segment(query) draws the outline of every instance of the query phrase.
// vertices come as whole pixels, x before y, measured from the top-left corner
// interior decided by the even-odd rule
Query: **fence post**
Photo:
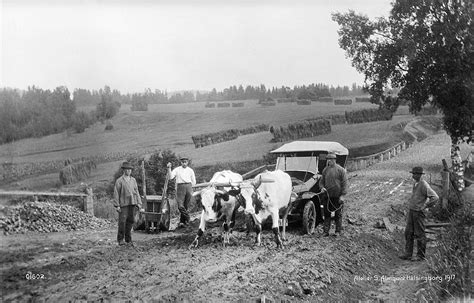
[[[444,208],[446,208],[448,203],[449,191],[450,184],[449,175],[449,171],[442,170],[444,171],[441,172],[442,178],[442,195],[441,200],[443,209]]]
[[[93,217],[94,215],[94,205],[93,192],[92,188],[88,187],[87,186],[85,190],[87,195],[88,196],[84,197],[84,212],[91,214]]]

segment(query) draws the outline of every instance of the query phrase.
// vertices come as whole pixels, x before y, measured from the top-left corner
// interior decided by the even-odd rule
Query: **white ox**
[[[223,228],[223,243],[224,247],[229,242],[230,234],[235,223],[235,217],[239,204],[236,197],[239,194],[240,190],[230,186],[231,183],[240,184],[243,180],[242,176],[229,170],[223,170],[225,171],[216,172],[209,182],[210,185],[193,194],[197,201],[201,203],[203,208],[201,215],[201,219],[198,232],[190,247],[198,247],[199,241],[205,230],[207,221],[213,223],[220,219],[224,219]],[[229,186],[223,186],[223,184],[229,184]],[[220,185],[217,189],[216,184]]]
[[[272,218],[272,227],[275,237],[277,248],[284,248],[280,237],[279,228],[279,209],[288,208],[292,193],[292,186],[291,177],[286,173],[280,170],[264,172],[256,176],[252,182],[248,185],[242,184],[241,189],[241,194],[245,201],[245,213],[252,215],[256,226],[256,241],[257,245],[261,245],[261,224],[270,214]],[[287,210],[283,219],[283,238],[285,238],[285,230]]]

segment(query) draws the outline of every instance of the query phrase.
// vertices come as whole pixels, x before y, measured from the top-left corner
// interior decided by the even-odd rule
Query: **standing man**
[[[415,181],[410,199],[408,203],[409,210],[407,220],[407,224],[405,230],[405,237],[406,241],[405,254],[399,257],[404,260],[420,261],[425,259],[426,244],[425,227],[424,219],[425,217],[423,210],[434,205],[439,199],[438,195],[436,193],[425,180],[420,179],[424,173],[422,167],[414,167],[410,173],[412,173],[412,177]],[[414,243],[415,238],[417,241],[417,256],[412,258]]]
[[[346,170],[336,163],[336,155],[330,152],[327,156],[327,166],[323,169],[320,184],[321,191],[327,191],[327,198],[324,203],[324,215],[323,236],[325,237],[329,236],[329,232],[331,225],[331,212],[335,212],[335,237],[341,235],[342,229],[342,224],[343,202],[340,197],[347,193],[347,179]]]
[[[134,221],[135,213],[142,209],[142,204],[135,178],[131,176],[133,166],[128,162],[123,162],[121,167],[123,171],[123,175],[116,180],[114,190],[114,197],[113,204],[119,214],[117,240],[119,245],[121,246],[125,244],[123,240],[129,245],[134,246],[131,237],[131,231]]]
[[[180,211],[180,222],[178,228],[184,227],[189,224],[190,218],[188,212],[188,208],[191,197],[193,192],[192,187],[196,182],[194,171],[188,165],[188,158],[184,157],[180,158],[181,166],[176,167],[171,172],[171,163],[167,163],[168,172],[170,176],[170,180],[176,178],[177,189],[176,190],[176,198],[178,206],[178,210]]]

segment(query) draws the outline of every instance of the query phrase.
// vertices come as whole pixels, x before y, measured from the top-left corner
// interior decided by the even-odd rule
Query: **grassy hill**
[[[33,163],[37,165],[49,161],[62,161],[68,158],[95,157],[100,156],[106,159],[108,154],[129,153],[141,154],[160,149],[170,149],[180,155],[186,155],[192,158],[194,166],[211,165],[215,163],[249,161],[261,159],[266,153],[282,144],[270,142],[272,136],[269,132],[265,132],[242,136],[234,140],[196,149],[190,136],[234,128],[243,128],[264,123],[275,126],[283,125],[301,120],[365,108],[375,108],[372,104],[360,103],[344,106],[315,102],[310,105],[299,105],[292,103],[283,103],[270,107],[264,107],[258,104],[256,100],[245,100],[245,107],[215,108],[204,108],[205,103],[150,105],[148,112],[132,112],[127,106],[123,106],[119,114],[111,120],[114,127],[112,131],[104,131],[105,125],[98,123],[80,134],[63,133],[40,138],[27,139],[0,146],[0,162],[18,165]],[[382,148],[400,140],[400,130],[395,126],[411,119],[409,115],[395,116],[393,120],[351,125],[334,125],[330,134],[307,139],[338,141],[350,149],[370,146]],[[20,187],[33,188],[45,188],[57,185],[58,177],[56,170],[42,176],[31,176],[13,183],[3,183],[2,188]],[[109,161],[101,161],[97,171],[91,176],[92,180],[104,180],[110,177],[117,168],[119,162],[125,159],[119,156]]]

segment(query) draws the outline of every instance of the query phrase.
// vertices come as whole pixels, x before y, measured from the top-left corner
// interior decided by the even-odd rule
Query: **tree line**
[[[53,90],[45,90],[32,86],[25,91],[21,91],[17,89],[4,88],[0,90],[0,144],[6,143],[26,138],[35,137],[39,137],[62,132],[66,130],[72,130],[76,132],[82,132],[88,127],[98,121],[104,121],[111,118],[117,114],[121,106],[120,102],[114,100],[112,91],[107,87],[100,91],[95,110],[87,112],[77,110],[77,102],[71,98],[71,94],[67,88],[63,86],[58,87]]]
[[[290,87],[285,86],[268,88],[264,85],[254,86],[233,85],[221,91],[214,89],[209,92],[184,91],[172,94],[157,89],[153,91],[149,88],[141,93],[123,94],[119,91],[106,86],[98,90],[76,89],[71,93],[66,86],[60,86],[53,90],[46,90],[33,86],[25,90],[5,88],[0,89],[0,144],[31,137],[39,137],[57,133],[67,130],[82,132],[88,127],[98,121],[104,122],[117,114],[122,104],[131,104],[131,110],[148,110],[148,104],[177,103],[257,99],[262,101],[274,99],[281,99],[290,98],[294,99],[317,100],[324,97],[358,95],[363,94],[363,88],[355,84],[350,87],[334,87],[319,83],[314,84]],[[95,110],[88,112],[76,109],[82,106],[95,106]]]

